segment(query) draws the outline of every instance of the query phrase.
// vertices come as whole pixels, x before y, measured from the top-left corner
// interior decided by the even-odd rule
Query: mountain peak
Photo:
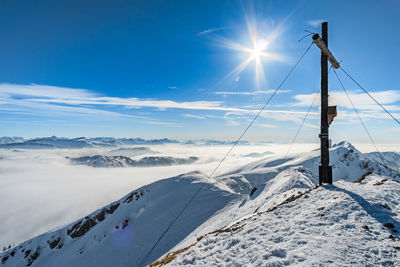
[[[332,147],[343,147],[349,149],[357,150],[349,141],[343,140],[345,141],[342,141],[333,145]]]

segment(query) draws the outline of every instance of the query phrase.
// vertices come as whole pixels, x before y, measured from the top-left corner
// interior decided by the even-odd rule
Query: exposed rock
[[[385,203],[382,204],[382,202],[379,206],[386,209],[391,210],[391,208]]]
[[[129,222],[129,218],[126,219],[125,218],[122,224],[122,229],[123,229],[127,226]]]
[[[106,211],[108,214],[111,214],[119,207],[120,203],[118,203],[120,202],[116,203],[107,208]]]
[[[127,196],[123,202],[124,203],[130,203],[133,199],[138,200],[139,198],[144,196],[144,191],[142,190],[138,191],[136,191],[131,193]]]
[[[97,214],[96,215],[96,219],[100,222],[104,220],[105,219],[105,215],[106,213],[105,209],[103,209]]]
[[[40,255],[38,251],[36,251],[28,258],[27,263],[26,265],[29,266],[36,260],[39,256]]]
[[[2,258],[2,263],[4,263],[8,260],[9,256],[7,255]]]
[[[381,180],[381,181],[374,184],[376,186],[382,185],[389,179],[385,179]]]
[[[361,183],[365,178],[371,174],[373,173],[370,171],[368,171],[365,173],[360,177],[356,180],[355,179],[354,183]]]
[[[48,240],[47,242],[49,245],[50,249],[53,249],[58,246],[60,249],[60,245],[61,237],[58,237],[52,240]],[[62,244],[61,245],[62,247]]]
[[[384,226],[388,228],[392,228],[390,229],[394,228],[394,225],[391,223],[385,223]]]
[[[256,192],[257,188],[255,187],[251,190],[250,195],[251,196]]]
[[[25,253],[24,258],[27,258],[30,254],[31,250],[26,250]]]
[[[94,226],[98,223],[93,219],[87,216],[81,221],[72,226],[72,228],[70,229],[68,229],[67,234],[73,238],[76,238],[82,236],[87,232]]]

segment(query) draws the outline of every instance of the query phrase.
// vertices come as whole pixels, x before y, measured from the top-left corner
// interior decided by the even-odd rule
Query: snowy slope
[[[400,189],[399,183],[392,180],[387,181],[381,185],[375,185],[386,178],[372,174],[362,184],[342,181],[310,191],[294,201],[255,215],[213,234],[204,237],[195,245],[182,253],[176,255],[176,259],[170,261],[170,266],[190,265],[197,266],[280,266],[284,265],[311,266],[315,265],[356,266],[374,266],[381,265],[400,266],[400,241],[399,237],[400,223],[400,207],[399,203]]]
[[[151,241],[156,239],[161,233],[166,225],[173,219],[189,197],[196,191],[205,177],[199,173],[190,173],[185,175],[159,181],[136,190],[120,200],[109,205],[63,228],[47,233],[25,242],[1,254],[1,261],[7,266],[23,266],[31,264],[37,266],[135,266],[142,256],[153,246]],[[154,255],[150,257],[148,261],[153,261],[168,251],[198,226],[219,210],[227,206],[236,196],[210,184],[206,184],[200,194],[198,199],[193,202],[192,208],[185,213],[186,220],[177,223],[171,231],[171,235],[166,238],[155,251]],[[209,200],[205,204],[204,199]]]
[[[294,157],[284,158],[271,157],[248,164],[232,172],[209,180],[187,210],[157,246],[145,263],[151,263],[168,252],[194,245],[176,257],[170,264],[191,264],[207,266],[218,264],[225,265],[243,264],[258,265],[265,262],[273,263],[312,264],[324,260],[334,260],[345,247],[360,258],[354,258],[359,264],[367,252],[374,253],[384,260],[390,261],[398,241],[394,241],[393,246],[383,250],[383,246],[388,243],[383,238],[384,234],[373,236],[379,226],[390,221],[398,230],[399,184],[390,179],[399,179],[397,170],[378,163],[372,155],[359,153],[350,143],[342,142],[330,150],[335,181],[342,180],[329,187],[316,189],[302,196],[318,182],[319,150]],[[136,190],[127,196],[63,228],[42,235],[25,242],[1,254],[1,261],[7,266],[24,266],[30,263],[34,266],[136,266],[171,221],[204,180],[205,176],[197,172],[162,180]],[[323,248],[332,250],[336,245],[339,251],[330,258],[322,253]],[[366,251],[349,246],[352,241],[369,245]],[[373,172],[360,184],[351,183],[367,172]],[[342,244],[336,244],[348,231],[350,237]],[[294,201],[280,206],[272,211],[268,211],[289,199]],[[373,185],[385,179],[389,179],[380,186]],[[377,263],[385,263],[376,257],[371,259]],[[358,227],[368,225],[368,230]],[[392,235],[397,239],[397,234],[392,231]],[[254,211],[260,213],[254,218]],[[225,229],[237,229],[232,232]]]

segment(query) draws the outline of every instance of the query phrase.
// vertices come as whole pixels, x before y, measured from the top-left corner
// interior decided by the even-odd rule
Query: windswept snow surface
[[[292,202],[281,206],[273,211],[256,215],[235,225],[239,230],[229,232],[209,235],[171,262],[170,266],[192,265],[197,266],[275,266],[290,265],[313,266],[318,265],[325,266],[329,265],[340,266],[400,266],[400,244],[398,231],[400,230],[400,207],[399,203],[400,189],[399,183],[391,180],[386,181],[383,185],[373,185],[385,179],[381,176],[371,175],[361,184],[342,181],[336,182],[332,185],[320,187]]]
[[[193,172],[158,181],[135,190],[120,200],[112,203],[64,227],[43,234],[3,252],[0,256],[4,266],[137,266],[159,237],[194,193],[204,184],[199,194],[144,262],[148,264],[178,249],[189,248],[170,261],[169,265],[225,266],[292,265],[378,265],[400,265],[399,254],[400,207],[399,203],[400,189],[398,168],[379,163],[372,154],[363,154],[346,141],[331,148],[330,154],[333,167],[334,185],[321,187],[305,193],[318,183],[319,150],[283,159],[277,156],[264,158],[235,169],[230,168],[226,174],[220,174],[212,179],[206,180],[206,176],[200,172]],[[352,183],[366,172],[373,172],[360,183]]]

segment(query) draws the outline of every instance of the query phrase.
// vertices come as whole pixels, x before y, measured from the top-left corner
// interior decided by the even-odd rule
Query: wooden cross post
[[[328,59],[332,66],[337,69],[341,67],[328,49],[328,26],[327,22],[322,22],[322,38],[317,34],[313,34],[313,40],[316,45],[321,49],[321,131],[319,136],[321,145],[320,149],[321,153],[321,164],[319,167],[319,184],[325,183],[332,184],[332,166],[329,165],[329,126],[336,115],[336,107],[328,107]]]

